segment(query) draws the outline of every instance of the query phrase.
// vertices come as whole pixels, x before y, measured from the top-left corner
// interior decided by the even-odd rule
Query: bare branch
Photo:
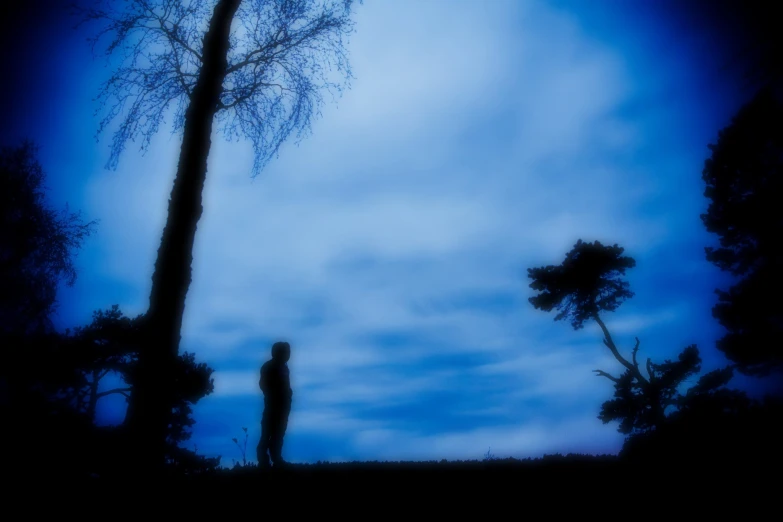
[[[601,370],[592,370],[599,376],[605,377],[612,381],[616,383],[620,382],[619,378],[613,376]]]
[[[131,387],[124,388],[117,388],[99,393],[95,397],[100,398],[113,394],[124,394],[127,398],[127,392],[133,391]]]
[[[99,8],[73,8],[83,23],[97,23],[100,27],[89,40],[94,53],[99,42],[108,40],[103,52],[108,57],[115,56],[119,61],[112,75],[101,87],[97,96],[98,112],[103,113],[96,137],[106,131],[115,119],[121,119],[113,132],[111,154],[106,167],[115,168],[126,143],[142,136],[140,148],[144,152],[148,147],[152,137],[164,121],[172,102],[178,101],[174,115],[174,131],[181,127],[187,102],[201,65],[202,57],[196,47],[202,38],[201,28],[208,12],[208,3],[176,0],[129,0],[125,2],[99,2]]]
[[[352,77],[345,44],[354,27],[350,17],[351,0],[243,0],[236,17],[238,25],[232,28],[226,69],[216,119],[220,129],[228,139],[248,138],[252,143],[255,155],[253,175],[257,174],[293,133],[297,140],[309,133],[311,121],[320,114],[324,91],[339,95]],[[91,41],[94,50],[99,41],[108,41],[103,53],[121,59],[112,75],[102,86],[97,97],[101,117],[98,136],[112,127],[111,155],[106,167],[116,168],[121,153],[129,141],[138,141],[142,153],[148,149],[153,135],[173,114],[172,131],[183,129],[185,112],[203,64],[203,37],[211,15],[210,2],[171,0],[129,0],[122,2],[104,1],[98,8],[78,9],[82,21],[101,24]]]
[[[177,36],[178,28],[176,23],[172,29],[167,28],[163,19],[160,19],[160,29],[169,40],[171,44],[172,48],[176,48],[176,44],[177,44],[190,53],[200,62],[204,61],[201,54],[190,46],[181,38]]]
[[[626,368],[642,383],[647,384],[648,380],[642,375],[637,366],[624,358],[619,352],[606,326],[597,313],[594,313],[593,317],[602,329],[605,337],[603,341],[617,360]],[[634,351],[634,359],[636,353]],[[638,343],[635,349],[638,348]]]
[[[597,322],[601,328],[603,332],[605,337],[603,341],[604,343],[610,350],[616,359],[624,366],[631,371],[634,372],[634,366],[624,358],[622,356],[617,349],[607,328],[603,321],[600,318],[597,313],[594,314],[594,318]]]
[[[640,342],[638,337],[635,338],[636,343],[633,349],[632,354],[632,362],[634,366],[637,370],[638,372],[638,366],[637,355],[639,348]]]
[[[275,35],[270,39],[269,43],[251,51],[240,61],[228,67],[226,72],[227,76],[249,65],[254,64],[256,65],[262,63],[264,60],[263,54],[275,48],[280,44],[279,39],[284,27],[280,27]]]
[[[265,83],[259,81],[248,87],[243,89],[246,92],[240,96],[235,96],[233,101],[225,105],[222,101],[218,103],[220,109],[229,109],[235,107],[249,99],[256,94],[256,90],[263,87],[272,87],[280,89],[280,91],[284,91],[293,92],[293,89],[288,88],[278,83]],[[231,89],[223,91],[230,96],[239,90],[237,89]]]
[[[218,107],[218,118],[222,132],[228,139],[249,138],[253,145],[255,156],[252,175],[257,175],[266,163],[276,155],[282,143],[295,133],[297,140],[310,132],[310,124],[323,102],[322,92],[340,92],[352,76],[345,48],[345,40],[352,31],[353,24],[350,19],[350,1],[342,0],[284,2],[280,1],[246,0],[240,6],[237,16],[244,33],[232,48],[221,98]],[[339,73],[344,80],[334,82],[335,73]]]

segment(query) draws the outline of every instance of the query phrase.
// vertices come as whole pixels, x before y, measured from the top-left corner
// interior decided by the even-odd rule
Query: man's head
[[[275,342],[272,347],[272,357],[273,359],[282,363],[286,363],[290,357],[290,346],[288,342]]]

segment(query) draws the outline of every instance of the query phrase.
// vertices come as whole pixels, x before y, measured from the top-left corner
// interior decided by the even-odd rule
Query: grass
[[[110,503],[117,502],[150,514],[164,509],[180,518],[190,517],[209,518],[216,509],[224,519],[231,511],[240,516],[358,516],[364,519],[384,519],[396,512],[412,519],[421,516],[497,516],[540,519],[564,515],[617,514],[620,507],[646,517],[692,513],[702,516],[711,511],[726,517],[741,505],[743,519],[755,519],[748,509],[766,509],[777,504],[779,484],[756,462],[727,466],[719,458],[700,467],[632,463],[611,455],[550,455],[536,459],[491,458],[489,450],[482,461],[366,462],[292,464],[282,469],[263,470],[251,464],[217,471],[209,475],[177,478],[164,481],[154,477],[124,477],[113,480],[94,480],[89,484],[80,484],[79,495],[71,497],[71,502],[91,498]],[[42,495],[47,499],[70,495],[75,490],[73,481],[44,484],[39,480],[25,484],[17,480],[13,485]]]

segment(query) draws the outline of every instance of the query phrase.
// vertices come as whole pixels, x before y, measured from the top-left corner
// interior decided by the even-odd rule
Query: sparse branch
[[[634,366],[637,370],[638,372],[638,367],[639,365],[637,359],[637,354],[639,349],[640,341],[638,337],[635,338],[636,343],[633,349],[632,354],[632,362]]]
[[[646,369],[648,373],[650,382],[652,382],[655,378],[653,369],[652,364],[651,358],[648,358],[646,362]]]
[[[261,0],[246,0],[240,7],[237,17],[245,34],[233,45],[220,100],[217,105],[220,128],[228,139],[248,138],[252,143],[255,154],[252,175],[257,175],[266,163],[276,155],[282,143],[294,134],[298,139],[309,133],[311,121],[316,117],[323,102],[323,91],[339,94],[352,76],[345,48],[345,40],[352,31],[349,9],[342,10],[351,3],[345,0],[282,2],[269,2]],[[335,82],[334,72],[342,73],[345,82]]]
[[[83,22],[98,22],[102,27],[89,39],[94,51],[99,41],[109,39],[104,51],[107,56],[115,55],[122,60],[114,73],[102,86],[97,97],[98,112],[103,112],[97,135],[102,134],[116,118],[121,118],[119,125],[113,132],[111,153],[107,166],[112,169],[117,166],[120,154],[128,141],[135,141],[138,136],[143,136],[140,148],[144,152],[162,123],[172,102],[179,101],[174,117],[174,131],[182,127],[185,109],[202,62],[202,56],[194,44],[200,37],[200,27],[206,7],[198,1],[185,5],[179,0],[130,0],[119,7],[108,1],[98,8],[73,8]]]
[[[99,398],[107,396],[113,394],[124,394],[127,398],[127,392],[133,391],[131,387],[124,388],[117,388],[98,393],[96,397]]]
[[[306,134],[323,101],[321,91],[326,90],[334,97],[352,77],[345,47],[347,37],[352,31],[353,23],[350,19],[351,0],[307,0],[289,1],[243,0],[237,16],[240,26],[232,33],[227,68],[217,109],[220,128],[228,139],[249,138],[255,153],[253,175],[257,174],[293,133],[299,138]],[[175,103],[173,132],[183,128],[185,113],[205,57],[201,42],[211,11],[209,2],[184,2],[180,0],[130,0],[115,4],[108,1],[94,9],[75,8],[83,21],[97,22],[102,25],[90,40],[94,49],[99,40],[108,39],[105,55],[120,55],[122,62],[102,88],[97,99],[102,116],[97,135],[102,134],[116,118],[120,121],[113,133],[109,168],[115,168],[126,144],[141,137],[140,148],[142,152],[148,148],[152,137],[168,115],[170,104]],[[335,81],[334,71],[342,74],[346,82]]]
[[[272,37],[271,41],[267,44],[254,50],[249,53],[240,61],[232,65],[227,68],[227,75],[234,73],[247,66],[252,64],[257,65],[270,58],[264,56],[264,53],[278,46],[279,44],[277,39],[282,28],[281,27],[276,35]]]
[[[619,352],[605,324],[596,312],[593,317],[599,325],[603,332],[605,337],[603,342],[609,349],[614,356],[621,364],[632,372],[635,370],[634,366],[623,357]]]
[[[186,76],[189,76],[195,79],[196,75],[183,72],[181,63],[179,58],[176,53],[173,53],[172,59],[173,63],[172,62],[173,67],[176,72],[177,78],[184,92],[190,97],[192,93],[191,87],[186,80]]]
[[[286,19],[282,20],[280,25],[272,36],[257,48],[247,53],[242,60],[230,66],[227,70],[228,75],[249,65],[272,61],[294,49],[302,47],[305,43],[309,43],[314,40],[320,35],[332,29],[337,29],[345,22],[330,12],[325,12],[315,19],[310,21],[302,28],[294,32],[289,32],[289,26],[296,20]]]
[[[175,33],[177,25],[173,25],[175,29],[168,29],[165,24],[165,20],[160,20],[160,29],[170,42],[172,48],[176,48],[176,44],[193,55],[201,63],[203,59],[200,53],[194,49]]]
[[[244,93],[236,97],[235,93],[240,91],[240,89],[228,89],[223,92],[229,97],[234,96],[233,101],[229,103],[219,102],[219,109],[224,110],[232,108],[245,102],[257,94],[256,90],[263,88],[273,87],[278,89],[282,92],[294,92],[292,89],[278,83],[267,83],[259,81],[245,88],[241,89]]]
[[[645,378],[641,371],[639,371],[639,366],[636,360],[636,355],[639,350],[639,337],[636,338],[636,345],[633,350],[632,363],[622,356],[614,343],[608,329],[596,312],[593,317],[600,327],[604,334],[604,343],[618,361],[624,366],[643,384],[649,384],[652,377],[652,373],[650,373],[649,361],[647,370],[650,375],[650,379]]]
[[[203,61],[202,55],[197,51],[183,38],[179,35],[179,28],[185,17],[190,12],[182,8],[182,14],[176,23],[169,21],[169,17],[172,13],[175,4],[179,3],[179,0],[170,1],[166,1],[163,15],[157,14],[154,9],[147,0],[136,0],[143,8],[150,20],[155,20],[158,24],[152,28],[158,30],[165,35],[170,44],[172,49],[180,48],[188,52],[200,62]],[[170,30],[166,25],[167,22],[173,24]]]
[[[620,382],[619,378],[615,377],[608,373],[597,369],[598,370],[593,370],[597,375],[598,376],[605,377],[612,381],[616,383]]]

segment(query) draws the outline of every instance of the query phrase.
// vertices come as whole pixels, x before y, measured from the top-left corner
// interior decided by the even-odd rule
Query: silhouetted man
[[[262,365],[259,385],[264,395],[264,410],[261,425],[261,438],[257,448],[258,465],[265,468],[270,466],[269,456],[276,467],[285,464],[281,456],[284,435],[286,430],[292,401],[292,394],[287,363],[290,357],[290,345],[286,342],[275,342],[272,347],[272,359]]]

